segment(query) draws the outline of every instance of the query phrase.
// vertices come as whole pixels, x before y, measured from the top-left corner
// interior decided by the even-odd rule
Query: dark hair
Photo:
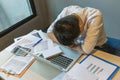
[[[53,30],[53,32],[55,36],[61,45],[62,44],[68,46],[73,44],[74,43],[74,39],[78,37],[80,33],[79,22],[78,16],[77,18],[75,15],[69,15],[67,16],[63,18],[62,18],[55,23]]]

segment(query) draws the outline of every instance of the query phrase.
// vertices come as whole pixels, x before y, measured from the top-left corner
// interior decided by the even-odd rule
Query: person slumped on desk
[[[76,50],[80,51],[80,52],[88,54],[92,52],[95,47],[97,46],[101,47],[105,42],[106,44],[106,34],[104,29],[103,18],[102,13],[97,9],[89,7],[81,8],[80,6],[76,5],[70,5],[72,6],[65,7],[62,11],[58,16],[56,20],[52,23],[48,29],[47,33],[48,35],[52,40],[61,44],[69,47]]]

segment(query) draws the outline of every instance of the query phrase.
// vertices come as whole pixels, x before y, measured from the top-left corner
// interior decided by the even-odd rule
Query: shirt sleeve
[[[81,45],[84,52],[88,54],[92,52],[92,51],[96,45],[98,40],[99,35],[100,37],[100,31],[101,33],[100,29],[101,30],[103,26],[102,14],[100,13],[98,14],[101,14],[93,17],[89,20],[87,26],[88,24],[88,28],[86,32],[86,36],[84,40],[84,43]]]

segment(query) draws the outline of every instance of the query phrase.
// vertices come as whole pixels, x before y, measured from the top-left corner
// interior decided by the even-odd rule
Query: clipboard
[[[24,74],[29,68],[33,63],[35,60],[34,58],[24,69],[20,74],[15,74],[12,76],[18,77],[19,77],[19,78],[23,76]]]
[[[4,69],[0,67],[0,72],[4,73],[5,75],[10,76],[8,75],[14,76],[19,78],[23,76],[24,74],[29,68],[33,63],[35,60],[34,56],[30,61],[31,62],[27,62],[29,63],[23,68],[25,69],[21,69],[23,70],[18,74],[14,73],[14,74],[7,72],[9,71],[4,71]],[[7,62],[7,61],[13,57],[14,56],[10,56],[9,59],[6,60],[3,64]]]

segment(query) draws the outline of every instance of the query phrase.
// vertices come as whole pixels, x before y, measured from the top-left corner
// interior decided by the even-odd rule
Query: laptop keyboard
[[[58,55],[53,57],[48,58],[48,60],[57,65],[65,69],[72,63],[73,59],[71,59],[62,55]]]

